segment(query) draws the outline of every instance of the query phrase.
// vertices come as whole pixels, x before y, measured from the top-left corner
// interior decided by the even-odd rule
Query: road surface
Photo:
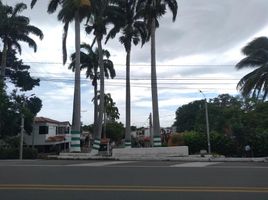
[[[146,199],[163,200],[172,199],[191,200],[195,199],[202,200],[214,199],[221,200],[235,200],[240,199],[244,200],[257,199],[263,200],[268,199],[268,163],[234,163],[192,162],[150,161],[71,161],[43,160],[25,161],[12,160],[8,161],[0,161],[0,200],[11,200],[15,199],[26,200],[46,200],[50,199],[65,200],[87,200],[91,199],[98,200],[104,199],[125,200],[141,200]]]

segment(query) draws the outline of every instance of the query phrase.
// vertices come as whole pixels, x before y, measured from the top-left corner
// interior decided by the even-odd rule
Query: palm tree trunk
[[[7,45],[4,43],[6,42],[4,42],[2,54],[1,63],[1,79],[2,77],[4,81],[5,75],[6,66],[7,52]]]
[[[103,52],[102,45],[100,37],[97,36],[97,40],[99,56],[100,77],[100,102],[98,108],[99,108],[98,115],[98,128],[97,135],[94,142],[93,147],[93,149],[98,150],[99,150],[100,146],[100,141],[102,132],[102,128],[104,109],[104,71],[103,56]]]
[[[152,98],[152,102],[153,120],[153,127],[154,143],[154,147],[158,147],[161,146],[160,129],[159,115],[158,100],[157,82],[156,65],[155,40],[155,34],[156,30],[155,23],[155,19],[152,20],[151,35],[151,80]]]
[[[98,127],[98,122],[97,124],[98,116],[98,106],[97,91],[97,77],[95,81],[94,79],[95,84],[94,82],[94,122],[93,133],[94,131],[93,135],[94,140],[95,139],[97,135]],[[97,70],[98,69],[94,68],[94,73],[96,77],[97,75]],[[95,77],[94,78],[95,80]]]
[[[125,143],[125,147],[131,147],[131,140],[130,135],[131,127],[130,129],[131,117],[131,106],[130,97],[131,99],[130,92],[130,51],[127,51],[126,60],[126,122]]]
[[[81,102],[80,91],[81,93],[80,86],[80,22],[79,11],[76,11],[75,16],[75,51],[76,49],[75,57],[76,55],[75,62],[75,80],[74,91],[73,112],[72,126],[71,135],[71,147],[70,151],[73,152],[79,152],[81,151],[80,144],[80,136],[81,116]]]

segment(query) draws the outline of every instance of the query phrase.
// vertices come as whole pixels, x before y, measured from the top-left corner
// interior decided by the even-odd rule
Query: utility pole
[[[211,154],[211,150],[210,137],[209,125],[208,112],[207,100],[206,97],[202,91],[200,89],[200,93],[204,96],[205,106],[205,113],[206,123],[207,139],[208,150],[208,154]]]
[[[22,160],[23,158],[23,145],[24,129],[24,115],[23,113],[25,105],[25,100],[23,100],[23,104],[21,112],[21,126],[20,141],[20,152],[19,159]]]

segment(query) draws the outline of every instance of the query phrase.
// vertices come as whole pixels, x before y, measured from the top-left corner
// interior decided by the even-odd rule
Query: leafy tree
[[[268,64],[267,66],[268,58],[268,38],[266,37],[258,37],[245,46],[242,50],[242,52],[246,57],[239,62],[236,66],[238,70],[246,68],[254,68],[254,70],[242,78],[237,85],[237,87],[240,91],[241,93],[244,97],[248,97],[253,96],[251,97],[257,98],[262,97],[262,100],[265,100],[267,96],[268,92]]]
[[[155,34],[156,30],[159,26],[159,24],[158,19],[162,17],[166,12],[166,11],[168,7],[171,11],[173,16],[172,20],[175,21],[177,14],[178,5],[176,0],[149,0],[145,1],[139,1],[137,8],[143,15],[146,23],[148,27],[150,39],[151,39],[151,79],[152,97],[153,119],[153,129],[154,137],[157,138],[156,140],[160,140],[160,126],[159,117],[158,98],[157,85],[156,62],[156,57],[155,53],[156,49],[155,44]],[[160,143],[156,141],[157,147]]]
[[[178,108],[176,112],[176,121],[174,122],[174,126],[176,126],[178,132],[190,131],[195,129],[195,122],[196,124],[198,114],[196,114],[201,112],[201,106],[203,103],[203,101],[195,101],[185,105],[184,105]]]
[[[104,108],[107,119],[105,120],[111,121],[115,121],[120,118],[120,115],[119,110],[116,106],[116,104],[113,100],[110,93],[104,95],[104,101],[105,103]],[[100,94],[98,94],[97,97],[98,101],[100,98]]]
[[[33,97],[27,98],[23,95],[18,95],[16,90],[14,90],[9,96],[3,91],[1,91],[0,104],[0,138],[4,138],[10,136],[14,136],[18,134],[20,130],[21,118],[21,113],[23,113],[25,117],[25,129],[28,134],[32,131],[32,126],[33,120],[36,115],[41,109],[42,105],[42,101],[37,97]]]
[[[41,39],[43,38],[43,34],[40,29],[30,24],[29,18],[19,14],[26,9],[27,9],[27,5],[23,3],[19,3],[14,6],[14,8],[10,6],[4,5],[0,1],[0,38],[3,44],[3,48],[1,57],[1,77],[5,77],[6,66],[7,62],[7,55],[9,50],[10,52],[12,48],[15,48],[20,54],[22,50],[19,42],[24,42],[28,44],[32,48],[36,51],[37,50],[37,46],[35,42],[29,35],[32,34],[39,37]]]
[[[109,93],[105,95],[105,111],[107,115],[107,121],[115,121],[120,118],[120,115],[119,110],[116,106],[116,104],[113,100],[110,93]]]
[[[25,129],[29,134],[32,129],[32,125],[34,117],[40,110],[42,106],[42,103],[40,99],[36,97],[32,97],[26,100],[24,95],[18,93],[16,89],[10,94],[6,94],[6,87],[4,82],[0,80],[0,90],[1,94],[0,101],[0,137],[4,137],[17,135],[20,129],[20,123],[22,108],[22,102],[26,101],[26,105],[24,110],[25,120]],[[39,79],[32,78],[29,72],[30,66],[23,64],[22,60],[18,60],[15,50],[9,50],[7,56],[7,61],[6,76],[10,78],[11,83],[13,83],[16,88],[20,88],[20,91],[27,91],[32,90],[32,88],[39,85]],[[0,61],[1,59],[1,51],[0,53]]]
[[[10,81],[14,84],[16,88],[20,88],[21,91],[28,91],[33,89],[33,87],[38,86],[39,86],[40,79],[36,79],[32,77],[31,77],[29,72],[30,66],[24,64],[23,61],[18,59],[16,55],[16,51],[15,50],[11,50],[7,52],[6,69],[6,77],[10,78]],[[0,52],[0,62],[2,59],[2,52]]]
[[[244,155],[244,147],[249,144],[251,147],[255,156],[261,156],[268,155],[267,147],[268,129],[268,106],[268,102],[255,101],[254,99],[244,99],[237,97],[233,97],[227,94],[224,94],[210,100],[208,107],[210,127],[211,145],[213,152],[229,156],[230,155],[238,156]],[[185,144],[190,146],[190,153],[196,153],[202,148],[206,149],[205,119],[204,108],[204,103],[201,101],[194,101],[177,109],[176,114],[176,120],[174,124],[177,126],[178,131],[183,132],[192,132],[185,135],[184,140]]]
[[[112,121],[114,122],[111,122],[107,123],[106,128],[106,134],[109,139],[110,137],[110,140],[116,142],[116,143],[120,143],[120,142],[124,137],[124,125],[120,122]]]

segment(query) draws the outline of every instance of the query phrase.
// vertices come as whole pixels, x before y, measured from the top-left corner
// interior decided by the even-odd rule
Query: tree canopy
[[[231,142],[236,150],[233,149],[233,153],[236,152],[242,153],[244,145],[249,144],[253,147],[256,155],[263,156],[268,154],[267,148],[263,148],[268,142],[268,102],[257,101],[254,99],[243,99],[238,96],[234,97],[228,94],[222,94],[215,98],[211,99],[208,104],[208,111],[210,131],[213,137],[211,144],[215,148],[219,146],[215,142],[216,137],[220,137],[225,136],[221,139]],[[176,112],[176,119],[173,125],[177,127],[177,132],[194,132],[201,136],[203,143],[198,146],[203,148],[206,147],[206,127],[205,114],[204,101],[200,100],[179,107]],[[192,142],[193,142],[189,137],[193,138],[196,134],[192,135],[190,134],[185,138]],[[259,138],[262,138],[263,144]]]

